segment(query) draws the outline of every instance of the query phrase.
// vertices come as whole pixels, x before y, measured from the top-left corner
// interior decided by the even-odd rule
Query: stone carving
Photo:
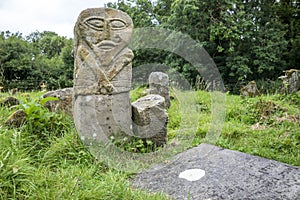
[[[108,136],[124,133],[129,134],[132,132],[131,115],[131,105],[129,96],[129,92],[131,87],[132,67],[133,52],[127,47],[131,37],[133,29],[133,24],[131,18],[125,13],[121,11],[109,8],[91,8],[81,12],[76,23],[74,31],[75,38],[74,92],[73,102],[74,110],[74,118],[77,129],[81,134],[82,139],[103,140],[103,136],[110,137]]]
[[[74,122],[83,142],[92,148],[92,150],[101,145],[96,144],[110,142],[110,138],[119,139],[127,137],[138,137],[144,140],[148,139],[158,146],[165,144],[167,139],[167,128],[168,116],[165,107],[165,98],[169,100],[168,83],[168,75],[160,73],[151,78],[153,81],[153,93],[157,93],[164,96],[154,95],[149,95],[138,100],[131,105],[130,100],[130,94],[132,75],[132,60],[134,56],[132,51],[127,47],[129,43],[133,29],[133,24],[131,18],[125,13],[121,11],[109,8],[91,8],[81,12],[76,23],[74,31],[75,35],[75,58],[74,75],[73,110]],[[167,107],[171,104],[167,102]]]
[[[72,104],[73,88],[63,88],[65,89],[60,89],[53,91],[46,92],[43,96],[43,98],[48,97],[55,97],[59,99],[56,101],[50,101],[46,102],[45,106],[52,112],[59,111],[63,111],[67,114],[72,117],[73,115]]]
[[[150,94],[157,94],[165,98],[165,107],[168,108],[170,107],[170,103],[169,86],[169,79],[168,75],[162,72],[152,72],[149,77],[149,90]]]
[[[157,146],[161,146],[165,144],[167,140],[167,131],[168,115],[165,108],[165,100],[163,96],[151,94],[146,96],[139,99],[132,104],[133,115],[132,116],[134,122],[133,129],[135,135],[141,138],[145,139],[150,140]]]
[[[243,98],[247,96],[251,97],[255,97],[255,96],[259,95],[259,91],[258,89],[255,81],[250,81],[247,85],[240,89],[240,93],[242,97]]]

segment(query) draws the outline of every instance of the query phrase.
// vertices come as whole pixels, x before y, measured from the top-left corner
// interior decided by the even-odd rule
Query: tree
[[[119,0],[115,3],[108,3],[107,6],[113,8],[121,10],[127,13],[132,19],[134,23],[135,28],[141,27],[145,27],[154,26],[155,24],[155,19],[156,21],[153,11],[153,4],[151,0]]]
[[[236,1],[230,9],[223,13],[221,20],[212,30],[214,30],[211,36],[216,42],[216,39],[221,40],[224,45],[218,48],[219,51],[224,51],[226,58],[226,63],[220,70],[223,72],[224,78],[228,83],[234,83],[240,81],[246,81],[262,79],[276,79],[282,71],[285,64],[283,61],[283,54],[286,50],[286,46],[287,42],[284,37],[286,32],[285,29],[285,25],[281,23],[276,15],[273,11],[276,5],[276,1],[264,1],[264,2],[252,0],[253,1]]]
[[[176,0],[171,5],[170,15],[162,26],[178,31],[180,31],[189,35],[206,49],[217,65],[223,77],[224,82],[230,85],[237,82],[261,79],[276,79],[284,68],[285,64],[283,57],[286,47],[287,42],[285,38],[286,26],[282,24],[278,17],[274,11],[276,7],[276,1],[244,0],[235,1],[231,0],[219,0],[211,1],[205,0],[201,1],[193,0],[186,1],[180,0]],[[195,80],[193,68],[187,63],[171,55],[167,62],[174,62],[174,68],[178,62],[177,70],[184,73],[191,81]]]
[[[286,41],[288,41],[287,50],[288,51],[283,52],[285,62],[287,63],[285,69],[292,69],[290,68],[300,69],[300,14],[300,1],[298,0],[280,0],[275,8],[275,11],[280,21],[281,22],[286,25],[286,28],[287,32],[285,36]]]
[[[64,37],[59,36],[53,32],[35,32],[24,38],[18,33],[14,34],[9,32],[3,33],[2,31],[0,39],[0,59],[2,79],[5,88],[10,88],[17,87],[24,90],[31,89],[39,89],[39,84],[42,82],[46,82],[50,88],[56,89],[55,88],[72,86],[73,68],[73,61],[74,59],[72,55],[73,44],[72,39],[67,39]]]
[[[1,34],[2,36],[0,40],[0,56],[1,70],[5,78],[4,85],[8,84],[11,80],[26,80],[31,74],[31,63],[33,54],[32,53],[32,49],[30,45],[22,38],[22,34],[18,33],[14,34],[6,31],[5,36],[3,32]]]

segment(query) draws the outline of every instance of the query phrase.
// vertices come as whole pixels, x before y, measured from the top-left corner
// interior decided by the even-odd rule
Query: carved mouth
[[[101,41],[101,42],[97,44],[97,47],[102,50],[110,50],[118,45],[114,42],[110,41]]]

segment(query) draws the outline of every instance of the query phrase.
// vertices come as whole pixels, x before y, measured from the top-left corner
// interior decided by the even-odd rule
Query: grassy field
[[[21,107],[9,108],[4,106],[0,107],[0,199],[168,199],[163,194],[151,194],[143,191],[135,190],[130,187],[130,179],[134,177],[134,174],[120,171],[110,167],[105,163],[97,161],[81,143],[71,119],[62,113],[49,113],[37,99],[41,93],[30,93],[30,97],[25,97],[21,94],[16,95],[21,101]],[[254,98],[247,98],[226,94],[226,104],[220,105],[227,109],[222,131],[215,144],[225,148],[236,150],[295,165],[300,166],[300,92],[288,95],[265,95]],[[187,149],[207,141],[207,133],[211,126],[212,113],[211,94],[203,91],[177,91],[172,93],[174,97],[169,112],[168,136],[169,144],[181,144]],[[20,108],[27,112],[27,120],[24,125],[19,128],[11,128],[4,125],[5,121],[13,111]],[[132,92],[132,100],[136,99],[143,94],[142,89],[138,89]],[[1,99],[9,95],[1,92]]]

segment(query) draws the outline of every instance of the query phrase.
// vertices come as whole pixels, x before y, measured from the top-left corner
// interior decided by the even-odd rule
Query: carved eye
[[[116,30],[118,30],[126,28],[126,22],[122,21],[124,20],[117,19],[113,19],[113,21],[112,19],[110,23],[111,29]]]
[[[91,19],[86,20],[86,24],[91,28],[96,30],[100,30],[100,31],[104,29],[104,20],[102,19],[93,18]]]

